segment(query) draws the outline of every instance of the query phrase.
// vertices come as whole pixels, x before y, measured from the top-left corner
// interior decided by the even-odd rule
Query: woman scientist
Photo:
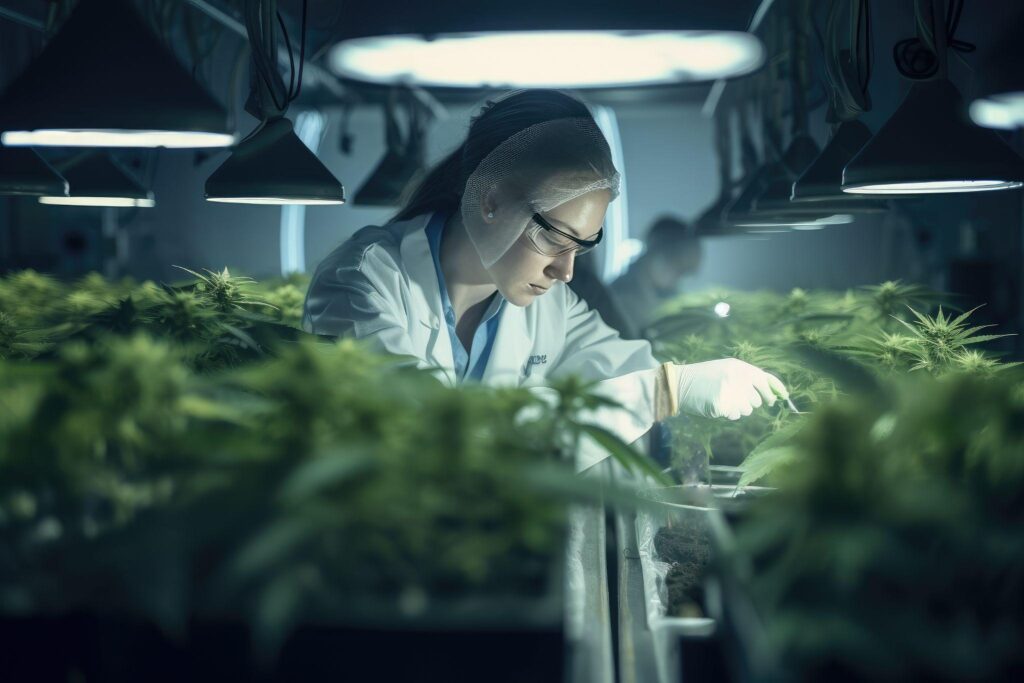
[[[740,360],[728,359],[686,365],[658,364],[647,341],[625,341],[565,285],[573,276],[574,258],[599,244],[606,210],[618,194],[619,178],[607,143],[584,104],[561,92],[527,89],[488,103],[472,121],[465,141],[428,174],[402,210],[387,225],[365,227],[331,253],[316,269],[305,301],[303,326],[318,334],[353,336],[370,340],[387,352],[413,357],[420,366],[433,368],[451,385],[471,378],[491,385],[543,386],[549,378],[573,374],[598,383],[596,391],[623,404],[624,410],[605,410],[591,418],[630,443],[647,431],[654,422],[680,409],[710,417],[740,418],[788,393],[778,378]],[[583,454],[577,465],[582,470],[601,456]]]

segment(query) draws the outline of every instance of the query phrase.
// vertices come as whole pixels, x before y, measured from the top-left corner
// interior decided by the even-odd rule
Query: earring
[[[487,217],[489,219],[493,219],[494,217],[494,213],[492,212],[488,212]]]

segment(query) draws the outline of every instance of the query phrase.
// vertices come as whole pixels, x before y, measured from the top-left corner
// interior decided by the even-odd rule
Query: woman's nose
[[[573,250],[554,258],[546,269],[546,274],[550,277],[567,283],[571,281],[573,276],[576,251]]]

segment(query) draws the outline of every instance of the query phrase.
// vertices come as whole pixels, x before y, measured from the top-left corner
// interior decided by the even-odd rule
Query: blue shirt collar
[[[481,380],[497,331],[499,316],[507,301],[498,291],[479,324],[470,350],[465,349],[457,335],[454,308],[451,302],[440,261],[441,243],[444,227],[450,213],[439,211],[433,214],[425,230],[435,269],[444,316],[448,329],[453,350],[453,360],[457,376],[460,380],[468,377]]]

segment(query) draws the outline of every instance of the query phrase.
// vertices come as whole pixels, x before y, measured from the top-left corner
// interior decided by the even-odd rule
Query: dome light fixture
[[[68,196],[68,182],[32,149],[0,147],[0,196]]]
[[[339,76],[381,84],[411,84],[428,87],[495,88],[588,88],[663,85],[719,79],[754,72],[764,62],[764,50],[758,37],[742,31],[578,31],[453,32],[434,36],[404,35],[364,37],[347,40],[332,48],[330,66]]]
[[[755,2],[667,3],[662,0],[631,0],[627,3],[596,3],[591,0],[519,0],[513,3],[488,3],[485,13],[462,0],[434,0],[429,3],[411,3],[400,13],[381,12],[379,0],[352,0],[346,3],[346,16],[333,33],[337,41],[329,53],[330,68],[342,77],[371,83],[439,88],[601,88],[666,85],[734,77],[755,71],[766,61],[762,39],[747,30]]]
[[[206,200],[214,202],[271,205],[295,204],[316,205],[338,205],[346,203],[343,186],[296,135],[291,121],[284,117],[268,122],[248,139],[239,144],[228,159],[207,179],[205,187]]]
[[[1020,188],[1024,179],[1024,161],[992,131],[974,126],[963,117],[964,103],[958,91],[947,79],[914,83],[902,104],[884,125],[844,169],[842,188],[846,193],[886,195],[912,195],[1002,190]]]
[[[265,205],[337,205],[345,203],[344,187],[296,134],[292,122],[285,117],[288,107],[301,93],[306,42],[306,2],[302,2],[302,28],[298,59],[292,58],[293,69],[287,87],[272,56],[276,53],[276,32],[278,24],[285,31],[276,8],[276,0],[245,0],[246,28],[251,50],[252,87],[246,109],[260,120],[256,128],[232,150],[231,155],[210,175],[205,184],[205,198],[211,202]],[[285,32],[286,46],[291,43]]]
[[[403,135],[397,118],[396,97],[394,93],[384,107],[386,152],[368,178],[353,197],[353,204],[363,206],[398,206],[408,188],[419,181],[426,172],[426,112],[410,97],[408,109],[408,125],[407,134]]]
[[[97,151],[76,158],[60,168],[69,185],[69,192],[67,196],[55,195],[39,196],[39,203],[48,205],[127,208],[131,207],[148,208],[155,206],[154,195],[129,171],[105,152]]]
[[[223,107],[192,79],[128,1],[122,0],[83,0],[43,51],[6,90],[0,100],[0,140],[7,146],[135,147],[199,148],[230,146],[236,139],[226,128],[227,114]]]
[[[790,186],[790,201],[793,208],[799,207],[826,206],[831,209],[839,209],[854,214],[883,213],[889,209],[884,202],[860,195],[842,192],[843,170],[852,157],[871,139],[871,131],[857,119],[841,122],[832,137],[818,156]]]

